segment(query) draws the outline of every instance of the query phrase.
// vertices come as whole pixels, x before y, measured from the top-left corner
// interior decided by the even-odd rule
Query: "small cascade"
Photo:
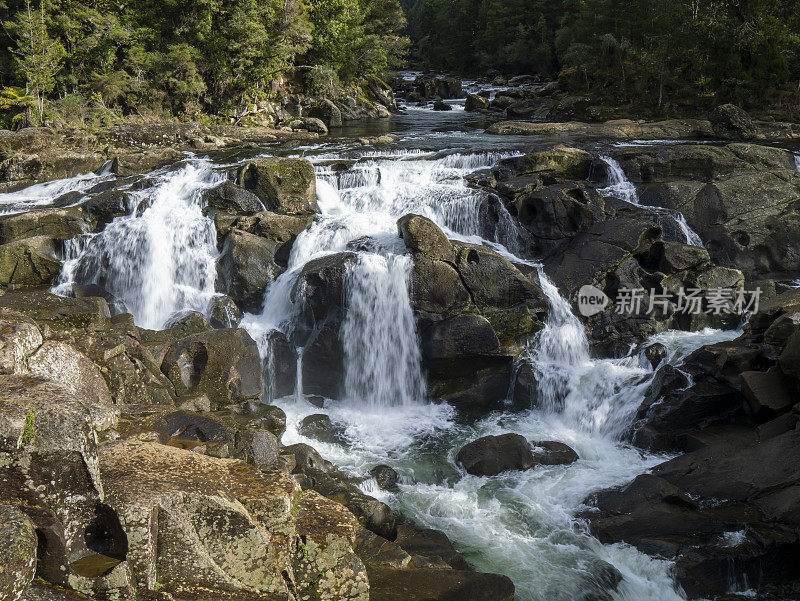
[[[800,172],[800,152],[794,152],[795,165],[798,172]]]
[[[67,178],[32,185],[16,192],[0,193],[0,215],[6,215],[46,208],[60,208],[77,205],[84,200],[86,193],[99,184],[106,181],[115,179],[116,175],[111,173],[106,166],[97,173],[91,172]]]
[[[413,314],[408,293],[408,279],[411,267],[411,258],[405,255],[382,255],[371,253],[361,253],[357,264],[351,267],[346,275],[347,309],[340,335],[344,349],[346,398],[351,402],[379,407],[418,403],[425,399],[425,386],[420,367],[421,359]]]
[[[525,360],[530,363],[537,377],[537,389],[540,405],[550,411],[557,412],[563,410],[563,404],[576,371],[590,363],[589,344],[583,325],[573,313],[569,304],[559,293],[557,288],[549,279],[542,268],[538,268],[541,288],[548,300],[549,308],[544,328],[530,341]]]
[[[608,156],[601,156],[600,160],[607,165],[609,185],[598,190],[603,196],[616,198],[637,206],[653,214],[663,229],[665,238],[682,238],[685,243],[693,246],[704,247],[703,242],[699,235],[691,229],[682,213],[676,210],[660,207],[641,205],[635,185],[629,181],[618,161]]]
[[[131,193],[131,214],[113,220],[102,232],[72,242],[67,248],[67,260],[53,292],[69,295],[73,283],[97,283],[124,304],[139,326],[153,329],[162,328],[172,314],[186,310],[206,312],[215,292],[217,250],[215,228],[212,220],[202,214],[201,192],[222,180],[225,174],[213,170],[210,161],[191,160],[176,170],[159,173],[152,187]]]

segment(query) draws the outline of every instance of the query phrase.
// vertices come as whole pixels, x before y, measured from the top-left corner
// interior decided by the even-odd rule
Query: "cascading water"
[[[346,398],[355,403],[366,403],[379,407],[419,403],[425,398],[425,383],[422,376],[419,343],[415,334],[415,324],[408,294],[407,282],[411,265],[410,257],[403,255],[382,255],[371,253],[361,253],[357,264],[350,268],[346,276],[346,286],[348,293],[346,314],[340,334],[344,351]]]
[[[484,244],[521,263],[514,220],[499,202],[495,221],[487,227],[483,212],[488,197],[466,185],[466,174],[494,164],[507,153],[438,154],[426,151],[357,151],[353,167],[340,174],[325,165],[343,158],[341,154],[316,155],[319,218],[295,240],[286,271],[269,286],[261,315],[246,315],[242,324],[258,342],[270,372],[271,332],[282,332],[291,341],[298,325],[302,295],[295,294],[301,271],[309,261],[329,253],[352,250],[358,257],[345,276],[345,314],[341,332],[344,351],[346,400],[319,408],[305,401],[302,394],[302,369],[298,369],[297,394],[274,400],[288,413],[285,443],[309,442],[348,473],[361,477],[377,463],[391,464],[403,477],[398,492],[391,493],[363,484],[369,491],[424,526],[444,530],[476,568],[508,574],[515,582],[519,601],[563,601],[587,598],[674,601],[682,598],[669,575],[669,563],[653,559],[625,545],[602,545],[588,533],[585,523],[576,517],[589,493],[628,481],[664,459],[628,447],[619,441],[653,376],[653,369],[636,354],[617,360],[592,359],[583,327],[541,269],[540,282],[550,306],[545,328],[530,342],[526,357],[540,384],[531,409],[514,414],[499,411],[467,425],[447,405],[423,402],[424,386],[419,366],[419,348],[408,292],[410,260],[396,230],[396,219],[410,212],[432,218],[450,237]],[[97,282],[123,301],[141,326],[160,327],[176,312],[187,309],[205,310],[214,293],[216,237],[212,220],[202,214],[202,192],[225,176],[207,161],[189,160],[180,169],[154,173],[155,183],[131,194],[130,214],[116,219],[100,234],[79,238],[71,244],[58,290],[68,294],[72,283]],[[460,446],[483,435],[516,432],[531,440],[560,440],[574,448],[582,459],[569,466],[548,466],[486,478],[466,476],[454,458]],[[296,430],[301,417],[322,411],[346,427],[350,447],[305,440]],[[668,346],[667,362],[677,364],[696,347],[734,337],[736,333],[705,331],[696,333],[668,332],[652,339]],[[611,193],[638,204],[633,185],[623,187],[624,173]],[[609,563],[625,578],[613,593],[606,578]]]
[[[55,180],[30,186],[16,192],[0,193],[0,215],[6,215],[44,208],[63,207],[76,205],[83,201],[85,197],[83,193],[104,182],[117,177],[105,167],[96,173],[88,173],[69,178]]]
[[[73,242],[67,250],[67,259],[54,293],[69,294],[73,283],[97,283],[123,303],[140,327],[161,328],[175,312],[187,310],[206,312],[215,293],[216,263],[218,255],[213,221],[202,213],[202,192],[222,180],[225,173],[215,171],[209,160],[190,160],[178,169],[156,173],[154,185],[142,190],[130,191],[130,214],[115,219],[101,232]]]
[[[390,463],[404,478],[397,494],[386,493],[366,482],[363,488],[426,526],[444,530],[477,568],[507,574],[514,580],[520,601],[569,600],[602,594],[609,588],[602,575],[611,563],[625,578],[611,599],[675,601],[682,598],[669,576],[669,564],[648,557],[625,545],[604,546],[587,533],[585,524],[575,517],[588,493],[632,479],[664,458],[644,454],[619,442],[654,375],[653,368],[637,354],[622,359],[592,360],[583,326],[540,268],[540,283],[550,303],[545,329],[532,340],[526,356],[538,378],[537,407],[520,414],[495,413],[471,425],[458,424],[447,405],[417,403],[415,360],[416,342],[403,337],[414,331],[403,276],[408,260],[396,246],[395,219],[408,212],[420,213],[432,219],[450,236],[490,245],[516,261],[525,262],[487,235],[479,210],[483,197],[464,185],[464,173],[479,166],[459,156],[426,160],[416,152],[411,160],[370,159],[356,164],[348,174],[336,174],[325,167],[318,168],[318,191],[322,217],[296,240],[288,271],[268,290],[264,315],[248,317],[253,333],[264,332],[264,323],[292,323],[290,305],[280,299],[303,264],[318,254],[346,249],[349,240],[369,236],[372,242],[347,277],[348,312],[342,333],[350,402],[326,404],[324,411],[345,427],[351,444],[348,448],[305,440],[296,430],[300,419],[321,410],[296,397],[277,400],[288,414],[286,443],[305,441],[320,447],[324,455],[355,476],[361,476],[377,463]],[[464,475],[454,457],[460,446],[482,435],[517,432],[532,440],[561,440],[576,449],[582,460],[572,466],[543,468],[486,479]],[[669,361],[677,364],[694,348],[736,335],[709,331],[698,334],[668,333],[658,339],[670,348]],[[386,322],[389,310],[404,327]],[[392,288],[400,300],[379,297]],[[282,307],[278,319],[272,306]],[[399,364],[387,367],[387,357]]]
[[[609,185],[599,190],[602,195],[614,197],[642,208],[655,215],[658,222],[665,230],[665,235],[677,227],[677,231],[684,239],[685,243],[694,246],[703,247],[703,242],[697,233],[693,231],[680,211],[659,207],[641,205],[635,185],[629,181],[618,161],[608,156],[601,156],[600,160],[607,165]]]

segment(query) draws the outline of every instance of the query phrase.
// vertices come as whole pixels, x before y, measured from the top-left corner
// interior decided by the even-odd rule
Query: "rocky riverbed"
[[[450,111],[409,105],[386,126],[331,133],[279,130],[162,126],[89,138],[41,129],[9,133],[0,232],[0,433],[1,591],[13,601],[89,599],[562,600],[739,598],[792,599],[798,583],[800,293],[800,174],[790,145],[794,126],[779,127],[781,145],[768,146],[760,124],[743,134],[741,116],[727,108],[692,134],[658,124],[493,125],[463,110],[459,81],[416,82],[419,103],[442,95]],[[589,286],[608,303],[592,311],[581,310],[581,290]],[[686,290],[727,292],[700,298],[694,312],[679,305]],[[46,158],[70,144],[84,153],[73,162]],[[639,290],[638,302],[621,312],[619,298]],[[686,138],[673,143],[619,140],[643,137]]]

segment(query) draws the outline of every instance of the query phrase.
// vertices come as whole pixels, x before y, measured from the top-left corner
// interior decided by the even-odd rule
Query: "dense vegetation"
[[[480,75],[493,70],[505,74],[532,73],[561,78],[572,92],[594,92],[620,101],[645,100],[655,105],[677,99],[683,101],[713,97],[716,101],[728,100],[745,104],[768,101],[772,106],[797,106],[800,89],[800,0],[402,0],[409,18],[409,32],[414,44],[414,60],[420,67]]]
[[[29,101],[42,110],[45,98],[93,104],[122,111],[165,110],[172,114],[195,114],[201,111],[221,112],[255,97],[273,95],[291,88],[334,94],[396,65],[408,41],[398,34],[406,22],[397,0],[130,0],[121,3],[110,0],[7,0],[0,5],[5,41],[0,52],[0,84],[6,87],[0,99],[4,108]]]

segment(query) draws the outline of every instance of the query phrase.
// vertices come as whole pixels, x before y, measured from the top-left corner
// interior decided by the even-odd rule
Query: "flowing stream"
[[[665,238],[676,237],[682,238],[681,242],[694,246],[703,247],[703,243],[700,237],[688,224],[683,214],[679,211],[661,207],[641,205],[635,185],[629,181],[618,161],[608,156],[601,156],[600,160],[607,165],[609,185],[599,191],[604,195],[615,197],[645,210],[655,215],[657,221],[663,228]]]
[[[285,443],[308,442],[347,473],[362,478],[377,464],[389,464],[402,475],[400,489],[392,493],[378,489],[374,480],[363,480],[363,488],[423,526],[443,530],[475,568],[511,576],[520,601],[571,601],[584,599],[675,600],[684,598],[669,575],[670,563],[648,557],[625,545],[601,545],[578,516],[589,493],[630,480],[665,458],[641,452],[624,442],[624,435],[655,371],[638,350],[620,359],[592,359],[583,326],[539,267],[539,279],[550,305],[544,330],[531,339],[523,359],[537,375],[540,389],[529,410],[515,413],[500,410],[468,424],[449,407],[426,399],[417,332],[409,299],[410,257],[397,233],[396,219],[408,213],[421,213],[436,222],[450,237],[488,246],[520,263],[537,264],[521,256],[513,220],[500,205],[487,221],[488,195],[466,185],[465,175],[528,149],[517,140],[455,130],[433,134],[431,124],[460,125],[470,118],[460,110],[441,115],[419,107],[392,122],[402,140],[385,151],[364,150],[345,138],[300,150],[316,165],[319,217],[294,243],[286,271],[268,287],[262,313],[246,315],[242,324],[258,343],[269,372],[272,334],[279,331],[291,341],[299,328],[302,308],[301,272],[310,261],[343,250],[355,251],[357,260],[346,269],[342,335],[345,369],[345,395],[339,402],[326,401],[322,411],[305,399],[301,376],[292,395],[270,400],[287,411]],[[68,295],[74,283],[98,283],[125,304],[140,327],[161,328],[183,310],[207,312],[215,294],[217,243],[213,219],[203,214],[203,192],[226,177],[231,165],[189,157],[178,166],[151,173],[129,186],[128,214],[114,219],[101,233],[77,237],[67,246],[67,260],[55,291]],[[466,475],[454,458],[461,446],[483,435],[516,432],[533,441],[556,440],[572,446],[581,458],[576,463],[482,478]],[[49,205],[66,190],[91,196],[98,179],[112,176],[91,174],[0,196],[2,205],[17,210]],[[693,333],[666,332],[647,342],[662,342],[668,349],[667,363],[677,364],[699,346],[736,337],[738,333],[707,330]],[[302,417],[323,411],[345,428],[348,446],[305,440],[296,429]],[[607,158],[612,180],[605,193],[638,205],[635,190]],[[689,243],[702,243],[676,214],[664,211],[663,215],[675,220]],[[607,576],[610,563],[625,577],[617,590],[609,591]],[[329,166],[336,159],[354,162],[350,169],[339,174]]]

